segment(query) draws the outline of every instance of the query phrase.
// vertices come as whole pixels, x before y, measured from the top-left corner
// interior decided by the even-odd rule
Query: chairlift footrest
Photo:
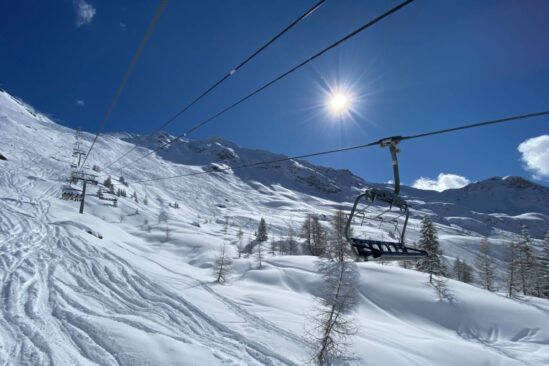
[[[412,260],[423,258],[428,256],[427,252],[423,250],[407,247],[403,243],[361,239],[351,238],[352,243],[351,244],[356,254],[360,257],[368,261],[376,260],[389,261]]]

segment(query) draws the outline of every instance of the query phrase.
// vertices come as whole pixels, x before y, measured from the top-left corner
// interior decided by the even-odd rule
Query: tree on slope
[[[538,279],[536,275],[537,269],[537,261],[532,246],[532,242],[528,228],[524,225],[521,231],[521,238],[518,244],[518,268],[520,287],[523,295],[538,295]]]
[[[268,240],[267,226],[265,221],[264,218],[261,218],[259,223],[258,228],[255,235],[258,242],[264,242]]]
[[[445,262],[439,244],[436,229],[430,217],[426,216],[422,220],[420,233],[421,233],[420,239],[418,245],[419,249],[426,250],[429,256],[419,261],[416,266],[418,270],[429,274],[429,283],[433,285],[433,276],[445,276],[447,272]]]
[[[272,237],[270,243],[270,254],[274,256],[278,254],[276,253],[280,254],[280,248],[279,241],[276,239],[278,238]]]
[[[323,256],[326,251],[326,233],[319,219],[318,215],[313,215],[309,214],[303,224],[301,230],[301,236],[305,239],[305,243],[311,255],[318,256]]]
[[[318,303],[317,315],[312,322],[314,328],[311,332],[314,342],[317,346],[313,357],[315,362],[320,365],[330,365],[339,364],[350,358],[347,351],[349,337],[355,334],[354,319],[348,314],[356,304],[358,295],[357,291],[359,275],[356,263],[347,260],[343,250],[339,249],[330,259],[319,261],[318,266],[319,272],[322,276],[324,283],[324,291]],[[343,212],[334,219],[333,227],[340,223],[344,220]],[[342,230],[340,225],[338,229]]]
[[[112,182],[111,176],[107,176],[109,177],[103,182],[103,184],[108,190],[112,192],[114,190],[114,186]]]
[[[258,228],[255,234],[257,243],[256,245],[257,249],[256,250],[256,260],[258,265],[258,269],[262,268],[263,257],[263,253],[262,249],[263,243],[267,241],[268,240],[267,227],[266,223],[263,217],[262,219],[261,217]]]
[[[293,227],[290,223],[290,225],[288,225],[288,233],[286,241],[285,249],[285,253],[289,255],[296,255],[298,251],[298,243],[295,238],[295,232]]]
[[[495,284],[494,265],[491,250],[491,245],[487,238],[483,238],[480,243],[479,253],[476,258],[475,262],[478,273],[479,284],[485,289],[492,292],[497,290]]]
[[[219,253],[214,263],[214,274],[216,278],[215,282],[223,284],[227,282],[228,276],[229,276],[232,263],[232,261],[228,255],[226,246],[225,241],[219,251]]]
[[[257,269],[261,269],[262,267],[264,255],[263,252],[263,242],[259,241],[257,241],[256,246],[256,252],[255,257],[257,265]]]
[[[507,276],[507,297],[516,297],[519,290],[520,290],[520,286],[518,270],[518,261],[519,263],[518,251],[516,243],[512,241],[509,247],[507,257],[508,255]]]
[[[453,275],[456,280],[466,283],[472,283],[473,281],[473,271],[472,267],[458,257],[454,263],[453,270]]]
[[[163,209],[159,212],[158,219],[158,224],[162,223],[163,222],[167,222],[168,220],[168,213]]]
[[[346,227],[347,221],[347,215],[341,210],[337,210],[331,222],[332,230],[329,251],[332,258],[338,261],[343,261],[346,256],[350,253],[350,248],[347,242],[345,234]]]
[[[349,337],[355,333],[354,320],[349,314],[357,301],[357,285],[359,274],[355,263],[350,261],[324,260],[319,263],[319,271],[323,278],[325,292],[319,300],[316,315],[312,320],[313,328],[308,332],[316,346],[313,356],[314,363],[322,366],[340,364],[350,359],[347,349]]]

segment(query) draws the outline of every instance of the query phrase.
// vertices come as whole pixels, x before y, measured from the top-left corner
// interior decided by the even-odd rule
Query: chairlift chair
[[[413,260],[422,258],[428,255],[426,251],[408,247],[405,244],[405,234],[409,216],[409,208],[407,202],[399,196],[400,184],[397,155],[400,137],[393,137],[379,141],[380,147],[389,147],[392,159],[394,176],[394,191],[382,188],[372,188],[357,196],[347,221],[345,235],[355,254],[360,258],[367,261],[377,260],[386,261],[390,261]],[[379,222],[379,227],[386,223],[390,223],[394,227],[392,240],[384,240],[384,237],[378,238],[379,240],[368,238],[361,238],[352,234],[352,229],[353,219],[359,216],[363,217],[361,225],[367,220]],[[365,209],[360,211],[358,208],[359,204],[364,204],[370,207],[376,204],[386,205],[386,209],[382,212],[373,216],[368,216]],[[391,220],[386,220],[385,217],[392,217],[397,216]],[[400,218],[402,218],[402,224],[399,226]]]

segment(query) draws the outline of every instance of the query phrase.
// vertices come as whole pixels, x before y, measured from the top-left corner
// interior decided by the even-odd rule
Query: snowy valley
[[[0,160],[0,268],[2,295],[0,314],[0,365],[302,365],[310,361],[314,348],[309,331],[324,284],[317,270],[318,258],[310,255],[280,255],[265,248],[262,266],[258,270],[255,255],[237,255],[238,233],[242,229],[244,244],[252,242],[261,216],[267,221],[270,241],[285,241],[291,228],[297,235],[307,214],[318,214],[326,228],[337,209],[348,211],[355,196],[371,184],[347,171],[321,167],[302,160],[156,181],[160,177],[198,173],[215,166],[225,168],[283,157],[270,152],[243,148],[220,137],[196,141],[181,140],[125,169],[124,163],[137,159],[171,137],[163,132],[149,137],[122,133],[102,135],[87,164],[100,166],[97,179],[101,183],[111,176],[115,189],[124,189],[129,195],[119,198],[117,207],[97,197],[98,187],[89,185],[84,216],[78,213],[79,202],[60,199],[70,173],[75,130],[61,126],[0,89],[0,152],[7,160]],[[549,228],[549,189],[516,176],[483,180],[458,189],[436,192],[403,187],[402,193],[412,208],[407,238],[410,243],[418,242],[422,216],[430,216],[435,224],[443,252],[450,266],[458,257],[473,265],[484,235],[492,243],[499,291],[495,293],[451,279],[446,283],[452,299],[439,299],[424,273],[390,264],[358,262],[357,304],[348,315],[356,327],[356,334],[349,338],[349,365],[549,365],[549,300],[526,296],[511,300],[504,295],[507,246],[518,238],[523,224],[529,227],[534,249],[540,252],[544,235]],[[229,281],[223,285],[214,282],[213,265],[224,242],[233,262]],[[137,144],[138,148],[110,170],[103,167]],[[94,135],[82,133],[83,145],[88,147]],[[127,186],[118,180],[124,175]]]

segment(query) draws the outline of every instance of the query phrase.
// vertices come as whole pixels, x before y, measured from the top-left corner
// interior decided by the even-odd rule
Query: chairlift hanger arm
[[[400,188],[400,181],[397,155],[399,151],[398,145],[402,139],[402,136],[395,136],[379,140],[380,147],[389,147],[391,155],[393,168],[394,180],[394,194],[399,196]]]

